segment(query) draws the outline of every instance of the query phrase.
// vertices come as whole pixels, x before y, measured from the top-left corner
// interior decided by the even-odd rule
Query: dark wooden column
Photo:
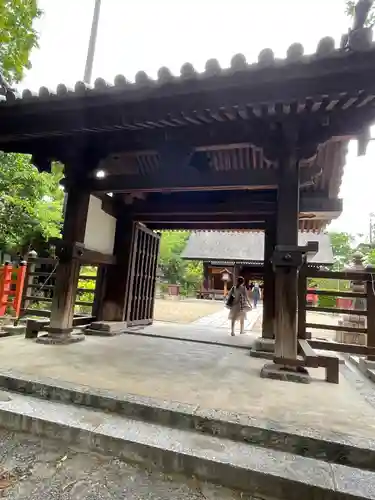
[[[298,266],[291,261],[291,265],[276,266],[275,283],[275,357],[280,358],[295,359],[297,355],[297,327],[296,323],[297,313],[297,294]],[[283,247],[297,250],[298,244],[299,198],[299,166],[295,152],[289,149],[281,154],[279,163],[280,175],[278,194],[277,227],[277,245],[279,249]]]
[[[273,339],[275,334],[275,327],[274,323],[275,319],[275,274],[273,269],[271,260],[276,244],[276,220],[272,220],[268,222],[265,231],[264,254],[264,279],[263,302],[263,315],[262,338]]]
[[[306,301],[307,279],[307,273],[308,271],[307,264],[304,264],[299,271],[298,284],[298,338],[302,339],[306,339],[311,338],[311,333],[306,332]]]
[[[49,335],[38,339],[39,342],[52,343],[67,343],[85,339],[84,336],[70,336],[73,329],[74,303],[75,305],[76,291],[81,263],[79,259],[74,257],[73,248],[75,244],[84,242],[90,195],[88,192],[83,190],[81,186],[71,186],[68,188],[63,231],[63,244],[59,253],[59,262],[56,272],[56,282],[51,311],[51,317],[49,329]]]
[[[133,222],[123,214],[117,218],[114,248],[114,255],[116,258],[116,264],[106,268],[102,283],[101,299],[97,305],[97,319],[101,321],[109,321],[124,322],[126,313],[129,272],[129,266],[131,265],[133,228]]]
[[[209,288],[209,273],[208,269],[209,263],[207,262],[203,262],[203,288]]]

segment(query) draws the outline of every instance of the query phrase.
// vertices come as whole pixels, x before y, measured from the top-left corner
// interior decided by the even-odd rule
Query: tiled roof
[[[192,233],[182,254],[182,258],[194,260],[221,261],[263,262],[264,256],[264,233],[256,232],[231,232],[219,231],[203,232]],[[324,233],[319,233],[299,232],[299,245],[306,245],[308,241],[317,241],[319,244],[319,250],[317,254],[312,257],[308,256],[308,262],[329,265],[333,264],[333,255],[331,243],[329,235]]]
[[[226,84],[230,86],[232,76],[236,74],[242,74],[243,78],[252,77],[257,77],[259,72],[266,69],[279,69],[287,79],[291,79],[297,75],[296,70],[305,70],[308,65],[321,61],[325,66],[328,61],[334,62],[338,60],[343,60],[354,51],[346,49],[336,49],[334,38],[326,37],[319,41],[315,55],[304,56],[304,46],[299,43],[292,44],[287,51],[286,58],[282,59],[275,58],[274,53],[270,48],[263,49],[259,54],[257,63],[249,64],[242,53],[237,54],[232,57],[229,68],[221,68],[217,59],[213,58],[208,60],[205,65],[205,70],[201,73],[197,72],[193,65],[187,62],[182,65],[179,76],[173,75],[170,69],[162,66],[158,71],[156,80],[149,77],[145,71],[138,71],[132,83],[126,76],[119,74],[114,78],[114,82],[110,83],[99,77],[95,81],[93,86],[87,84],[82,81],[77,81],[73,89],[68,88],[64,83],[60,83],[55,90],[42,86],[37,93],[25,88],[21,94],[9,88],[4,96],[0,96],[0,101],[12,103],[21,98],[25,100],[33,100],[37,98],[41,100],[56,99],[69,96],[78,97],[90,94],[94,95],[110,93],[114,91],[128,92],[129,100],[136,98],[136,91],[150,88],[151,92],[163,87],[167,89],[172,85],[178,83],[182,84],[188,81],[208,81],[222,76]],[[371,48],[375,48],[374,44]]]

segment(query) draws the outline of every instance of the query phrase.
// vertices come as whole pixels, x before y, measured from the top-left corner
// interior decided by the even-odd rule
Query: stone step
[[[315,500],[319,498],[326,500],[375,499],[375,473],[264,448],[185,430],[181,430],[82,407],[42,400],[37,398],[4,391],[0,393],[0,426],[8,430],[27,432],[43,437],[58,439],[77,447],[116,457],[126,462],[141,464],[147,468],[159,469],[171,474],[181,474],[224,486],[254,495],[259,499],[290,500]]]
[[[375,441],[336,433],[331,437],[325,438],[316,430],[284,425],[274,422],[252,418],[245,415],[219,410],[209,410],[186,404],[170,401],[163,401],[131,394],[123,395],[48,378],[35,378],[16,373],[12,371],[0,373],[0,388],[50,401],[61,402],[100,410],[128,418],[181,430],[185,430],[222,438],[284,452],[375,472]]]

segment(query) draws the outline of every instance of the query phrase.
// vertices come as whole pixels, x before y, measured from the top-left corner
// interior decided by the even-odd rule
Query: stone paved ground
[[[71,448],[63,443],[18,433],[10,433],[0,429],[0,496],[12,500],[160,500],[256,500],[252,497],[201,482],[195,479],[168,476],[157,472],[150,472],[140,467],[128,464],[116,459]]]
[[[201,318],[193,322],[192,324],[201,327],[205,327],[224,328],[229,329],[230,327],[228,317],[229,311],[224,306],[223,309],[210,315]],[[253,326],[258,319],[262,314],[262,306],[258,304],[258,307],[253,309],[247,313],[247,318],[245,322],[245,331],[248,332],[252,331]],[[236,323],[236,330],[240,329],[239,328],[239,323]]]
[[[202,300],[192,299],[185,299],[181,298],[180,300],[155,299],[154,316],[155,320],[159,321],[179,323],[182,324],[188,324],[200,318],[224,309],[223,301]]]
[[[311,369],[312,383],[308,385],[259,378],[260,371],[266,361],[250,357],[247,349],[205,344],[189,341],[173,340],[124,334],[110,338],[97,337],[87,338],[84,342],[63,346],[46,346],[18,337],[0,339],[1,351],[1,371],[20,372],[27,376],[48,377],[111,391],[121,395],[130,393],[162,400],[175,401],[195,405],[201,409],[215,409],[240,413],[253,417],[300,428],[320,430],[322,436],[334,432],[342,432],[360,437],[373,439],[375,432],[375,404],[369,404],[370,398],[375,399],[375,391],[364,395],[362,382],[357,386],[345,374],[341,373],[339,385],[329,384],[324,381],[325,374],[323,369]],[[196,329],[185,324],[184,328]]]

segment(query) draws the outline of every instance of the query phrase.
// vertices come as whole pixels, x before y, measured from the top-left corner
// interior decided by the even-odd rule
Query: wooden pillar
[[[366,303],[367,311],[367,346],[371,347],[375,347],[375,286],[373,278],[374,274],[372,268],[367,268],[366,270],[371,272],[371,279],[368,280],[366,285],[367,297]],[[375,356],[369,356],[366,358],[370,361],[375,361]]]
[[[209,287],[209,274],[208,267],[209,263],[207,262],[203,262],[203,287],[204,289],[208,289]]]
[[[83,243],[84,241],[89,204],[90,194],[83,190],[81,186],[72,186],[68,188],[65,215],[63,229],[63,240],[64,246],[62,251],[59,256],[59,262],[56,272],[56,281],[51,311],[51,316],[48,337],[41,337],[36,340],[47,343],[67,343],[84,339],[84,336],[76,336],[72,337],[70,334],[73,329],[73,321],[76,292],[81,263],[79,259],[74,257],[72,250],[75,243]]]
[[[275,334],[275,327],[274,323],[275,319],[275,276],[271,260],[276,244],[276,220],[271,220],[267,225],[265,231],[264,254],[264,275],[263,280],[264,284],[263,295],[263,315],[262,338],[273,339]]]
[[[116,265],[107,266],[103,280],[103,285],[102,296],[97,305],[97,318],[101,321],[111,321],[124,322],[126,314],[128,285],[130,273],[131,258],[132,254],[133,222],[124,215],[120,215],[118,219],[117,218],[114,248],[114,254],[116,258]]]
[[[297,292],[298,266],[291,261],[291,265],[276,266],[275,283],[275,357],[280,358],[295,359],[297,355],[297,327],[296,323],[297,313]],[[288,153],[281,155],[279,164],[280,174],[278,193],[277,232],[277,246],[295,248],[297,251],[298,243],[299,199],[299,164],[293,150]]]

